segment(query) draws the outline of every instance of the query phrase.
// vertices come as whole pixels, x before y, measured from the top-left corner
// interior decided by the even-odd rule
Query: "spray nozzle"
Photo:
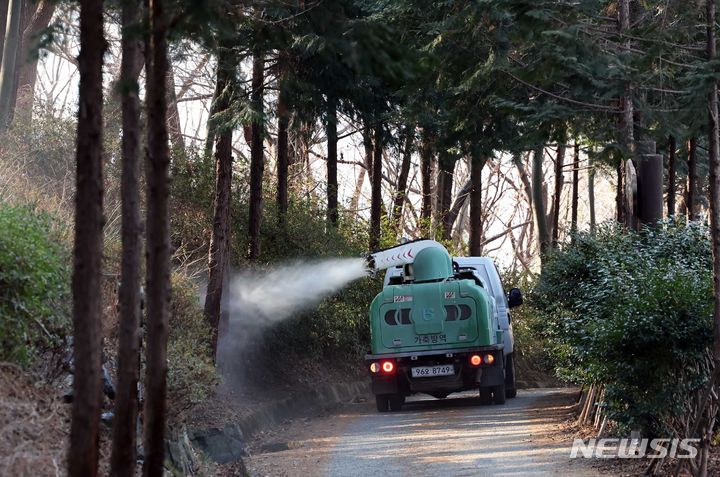
[[[373,254],[367,253],[368,254],[363,254],[362,256],[365,260],[365,262],[369,275],[374,278],[376,275],[378,271]]]

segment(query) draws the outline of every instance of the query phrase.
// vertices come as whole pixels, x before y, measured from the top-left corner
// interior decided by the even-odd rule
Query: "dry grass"
[[[65,474],[65,456],[68,433],[69,407],[61,402],[56,389],[35,379],[17,366],[7,363],[0,363],[0,475],[13,476],[56,476]]]

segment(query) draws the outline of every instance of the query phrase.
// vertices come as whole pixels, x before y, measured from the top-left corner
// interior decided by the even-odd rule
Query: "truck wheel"
[[[377,410],[379,412],[387,412],[389,409],[389,400],[387,395],[375,395]]]
[[[506,400],[506,388],[505,383],[492,387],[494,399],[494,403],[497,405],[501,405],[505,404]]]
[[[488,405],[492,403],[492,388],[482,387],[479,390],[480,404],[483,405]]]
[[[398,394],[393,394],[395,395],[390,395],[388,400],[390,409],[394,412],[400,411],[405,401],[405,397]]]
[[[514,354],[515,353],[511,353],[506,357],[505,380],[505,396],[508,398],[515,398],[517,394],[516,384],[515,383]]]

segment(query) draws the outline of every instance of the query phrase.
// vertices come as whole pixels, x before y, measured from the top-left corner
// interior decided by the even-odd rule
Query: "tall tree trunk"
[[[668,178],[667,201],[667,214],[669,218],[675,215],[676,191],[676,172],[675,155],[677,147],[675,136],[670,134],[668,144]]]
[[[623,142],[628,151],[632,153],[634,138],[634,107],[632,97],[632,87],[629,81],[625,81],[623,94],[620,99],[622,111],[621,123],[622,127]],[[631,19],[630,4],[631,0],[619,0],[618,9],[618,30],[621,35],[627,35],[630,29]],[[625,51],[630,50],[630,39],[624,39],[622,49]]]
[[[365,168],[360,168],[357,178],[355,188],[353,195],[351,199],[350,209],[355,215],[357,218],[359,215],[359,202],[366,176],[367,172]]]
[[[32,110],[34,99],[34,91],[37,78],[37,57],[33,52],[38,34],[48,27],[56,9],[56,2],[48,0],[41,0],[27,26],[22,33],[20,52],[20,61],[17,67],[18,72],[17,95],[14,118],[24,124],[29,124],[32,117]]]
[[[521,153],[513,153],[512,158],[514,164],[518,170],[518,174],[523,185],[523,189],[527,199],[528,205],[532,207],[533,198],[531,181],[529,177],[523,161]]]
[[[80,38],[81,50],[78,58],[80,78],[76,157],[76,198],[74,254],[74,269],[72,278],[74,339],[73,344],[73,357],[74,371],[72,416],[68,460],[68,473],[69,477],[97,476],[98,456],[99,421],[102,398],[101,389],[101,341],[100,318],[103,314],[100,289],[103,246],[103,234],[102,109],[103,99],[102,76],[103,55],[106,47],[103,31],[103,0],[80,0]],[[5,56],[15,57],[5,49]]]
[[[595,193],[594,189],[595,181],[595,171],[591,153],[588,157],[589,168],[588,171],[588,204],[589,208],[590,232],[593,233],[595,232],[596,221],[595,206]]]
[[[368,124],[368,120],[364,120],[364,124],[362,133],[362,137],[364,149],[364,158],[365,168],[368,172],[368,178],[372,188],[373,178],[373,172],[372,174],[373,166],[373,143],[372,132],[371,128]]]
[[[415,132],[414,126],[408,126],[405,135],[405,140],[402,159],[392,211],[392,224],[399,231],[405,199],[407,191],[407,182],[409,174],[412,154],[412,148],[414,140]]]
[[[9,0],[0,0],[0,19],[4,19],[6,21],[0,20],[0,62],[2,61],[2,57],[4,46],[6,32],[7,18],[9,6]]]
[[[375,128],[374,137],[374,149],[371,180],[372,191],[371,198],[371,211],[369,248],[373,251],[378,249],[380,245],[381,231],[382,199],[382,164],[383,142],[383,127],[382,123],[378,123]]]
[[[427,228],[431,219],[432,213],[432,165],[433,153],[430,135],[428,131],[424,128],[422,138],[421,155],[420,159],[421,163],[422,198],[421,213],[421,218],[424,223],[423,227]]]
[[[167,100],[167,105],[168,109],[167,113],[168,131],[173,153],[179,155],[184,155],[185,151],[185,147],[180,120],[177,99],[175,77],[171,64],[169,62],[168,73],[166,78]]]
[[[688,147],[688,188],[686,204],[687,204],[687,214],[688,220],[692,221],[697,220],[697,203],[698,199],[697,176],[697,156],[696,152],[697,148],[697,138],[695,136],[689,140]]]
[[[623,87],[623,93],[620,99],[622,113],[620,121],[621,125],[621,140],[625,148],[625,154],[632,154],[634,151],[634,107],[632,93],[632,86],[629,80],[625,80]],[[625,223],[626,217],[624,217],[624,182],[625,158],[621,155],[618,160],[619,162],[616,170],[617,174],[616,207],[616,218],[619,223]],[[618,5],[618,30],[621,35],[628,35],[631,22],[630,17],[630,0],[619,0]],[[622,51],[629,51],[631,46],[629,38],[623,42]]]
[[[482,170],[486,161],[486,156],[475,153],[471,159],[471,179],[472,187],[470,195],[470,223],[469,246],[469,256],[482,256],[482,239],[483,235],[482,212]]]
[[[16,51],[15,62],[15,74],[11,91],[9,111],[6,122],[9,126],[14,123],[18,93],[18,88],[20,77],[20,69],[22,65],[26,63],[26,58],[23,54],[22,45],[23,32],[30,26],[32,18],[36,11],[38,4],[34,1],[22,0],[22,4],[20,24],[20,44]]]
[[[289,120],[289,114],[286,102],[286,91],[281,78],[277,107],[278,124],[277,155],[277,196],[278,218],[279,224],[284,225],[288,206],[288,184],[289,162],[288,134]],[[282,70],[280,74],[285,74]]]
[[[713,323],[713,350],[715,369],[720,368],[720,143],[720,123],[718,99],[717,80],[713,80],[708,98],[709,118],[708,158],[710,173],[710,224],[713,258],[714,296]],[[716,9],[715,0],[707,0],[706,6],[707,18],[707,48],[708,62],[713,63],[717,58],[716,35]],[[708,449],[710,445],[709,441],[713,434],[713,426],[716,416],[709,416],[710,423],[708,435],[702,437],[701,443],[704,452],[701,464],[701,474],[707,475]],[[710,384],[716,387],[716,382]]]
[[[624,160],[620,157],[618,157],[618,163],[616,166],[616,178],[617,176],[616,195],[615,199],[616,205],[616,219],[618,223],[623,224],[625,220],[624,213],[625,206],[624,203],[624,185],[623,181],[624,175]]]
[[[548,250],[551,244],[551,239],[547,222],[546,206],[543,191],[543,164],[544,148],[540,147],[533,152],[532,173],[532,200],[538,232],[538,238],[541,254],[541,258]]]
[[[552,222],[552,245],[555,249],[558,245],[559,239],[559,219],[561,203],[562,192],[564,180],[563,171],[566,148],[565,144],[559,144],[555,164],[555,183],[554,198]]]
[[[122,107],[122,170],[121,174],[122,242],[121,275],[119,294],[119,328],[118,365],[110,476],[115,477],[133,477],[136,463],[136,424],[138,413],[138,393],[140,338],[139,332],[140,314],[140,281],[141,225],[139,191],[140,113],[138,77],[141,66],[140,42],[136,31],[140,21],[140,2],[136,0],[124,0],[122,4],[122,56],[119,88]]]
[[[326,125],[327,147],[327,219],[329,224],[333,226],[337,226],[338,218],[338,193],[337,162],[338,158],[337,151],[337,102],[335,98],[330,95],[327,102],[327,120]]]
[[[579,144],[576,139],[574,147],[572,182],[571,214],[571,230],[574,234],[577,230],[578,213],[579,191],[579,186],[580,148]]]
[[[206,128],[206,136],[203,149],[203,157],[209,160],[213,152],[215,141],[215,134],[217,118],[216,115],[218,111],[218,105],[219,97],[222,96],[223,92],[217,90],[217,81],[216,83],[216,87],[214,92],[212,101],[209,108],[208,118]]]
[[[17,53],[20,41],[20,33],[22,6],[22,0],[10,0],[6,22],[5,38],[3,46],[3,58],[0,67],[0,134],[8,128],[12,114],[11,110],[14,103],[15,90],[16,64]]]
[[[449,212],[452,204],[453,177],[454,171],[455,161],[448,157],[439,157],[439,175],[438,195],[439,199],[438,216],[440,220],[442,237],[445,241],[451,239],[452,224]]]
[[[144,457],[143,474],[147,477],[161,475],[163,471],[165,440],[166,391],[167,385],[167,343],[170,300],[170,254],[168,201],[169,193],[169,140],[167,126],[167,76],[169,68],[167,54],[167,25],[163,0],[149,0],[150,32],[146,67],[147,75],[147,113],[148,151],[146,175],[147,179],[147,218],[146,222],[147,260],[146,281],[147,301],[147,332],[144,423]]]
[[[260,240],[263,203],[263,189],[262,185],[264,165],[263,133],[264,125],[263,102],[264,90],[263,86],[264,80],[264,55],[260,52],[255,52],[253,59],[252,87],[251,100],[255,115],[252,124],[250,179],[249,228],[249,238],[248,259],[258,259],[261,252]]]
[[[711,233],[713,249],[714,295],[715,294],[713,319],[714,323],[714,358],[716,368],[720,366],[720,124],[717,80],[714,80],[708,96],[709,120],[708,157],[710,168],[711,217]],[[716,7],[715,0],[707,0],[706,6],[707,16],[707,49],[708,61],[713,63],[717,58],[716,33]]]
[[[232,166],[232,127],[225,125],[221,129],[215,128],[216,143],[215,148],[215,191],[213,228],[210,243],[208,262],[208,281],[204,309],[205,317],[211,328],[212,337],[211,342],[213,356],[217,359],[217,347],[223,285],[228,258],[230,234]],[[228,56],[233,57],[234,53],[225,48],[220,55],[218,61],[216,90],[223,92],[217,99],[218,112],[225,112],[229,109],[232,93],[235,64]]]
[[[450,230],[452,230],[456,221],[464,207],[472,191],[473,185],[471,179],[468,179],[460,189],[447,213],[446,218]]]

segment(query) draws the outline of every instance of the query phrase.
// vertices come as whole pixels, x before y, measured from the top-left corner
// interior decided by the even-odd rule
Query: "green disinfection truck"
[[[483,257],[458,257],[453,260],[442,245],[432,240],[419,240],[370,254],[367,258],[369,267],[374,271],[387,270],[383,290],[375,298],[370,306],[371,352],[366,357],[378,411],[400,411],[407,396],[417,393],[425,393],[440,399],[447,397],[450,393],[475,389],[479,391],[480,403],[504,404],[507,397],[515,397],[512,326],[508,309],[523,303],[520,290],[512,289],[506,297],[496,267],[490,259]]]

